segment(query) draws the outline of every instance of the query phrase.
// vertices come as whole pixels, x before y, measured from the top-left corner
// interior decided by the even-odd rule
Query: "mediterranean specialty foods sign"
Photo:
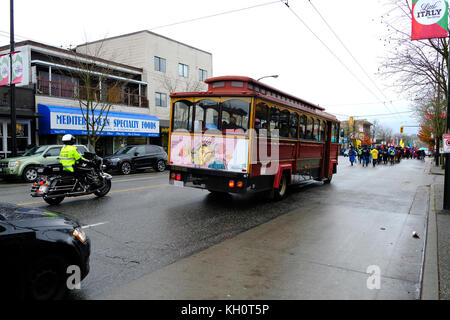
[[[110,136],[138,136],[159,137],[159,118],[148,115],[132,114],[116,112],[109,112],[107,117],[102,115],[98,112],[95,112],[95,119],[100,128],[104,125],[101,135]],[[38,113],[43,117],[39,119],[39,134],[64,134],[87,135],[86,125],[86,121],[80,109],[64,107],[49,106],[38,104]]]
[[[415,40],[448,37],[448,0],[412,0],[412,27],[411,40]]]

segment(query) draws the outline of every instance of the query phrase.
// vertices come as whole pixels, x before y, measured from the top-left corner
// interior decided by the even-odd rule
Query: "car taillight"
[[[235,184],[235,181],[234,180],[230,180],[228,185],[229,185],[230,188],[234,188]]]
[[[244,187],[243,186],[243,182],[242,181],[238,181],[237,183],[237,187],[240,188]]]
[[[176,180],[179,181],[181,181],[181,174],[177,174],[176,176]]]

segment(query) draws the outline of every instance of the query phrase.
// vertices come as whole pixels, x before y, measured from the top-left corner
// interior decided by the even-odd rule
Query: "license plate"
[[[179,181],[175,180],[174,183],[175,186],[180,187],[184,187],[184,182],[183,181]]]

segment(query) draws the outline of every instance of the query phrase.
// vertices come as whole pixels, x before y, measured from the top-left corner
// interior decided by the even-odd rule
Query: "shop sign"
[[[107,116],[100,115],[100,112],[95,112],[95,117],[91,118],[90,121],[96,121],[93,127],[98,128],[104,127],[100,135],[113,136],[138,136],[159,137],[159,120],[155,116],[113,112],[109,112]],[[45,117],[40,119],[39,128],[39,134],[64,134],[87,135],[86,120],[80,109],[61,107],[38,105],[38,112]]]

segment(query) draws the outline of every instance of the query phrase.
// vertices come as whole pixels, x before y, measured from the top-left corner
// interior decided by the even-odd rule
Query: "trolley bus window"
[[[284,137],[288,138],[289,136],[289,123],[290,113],[288,110],[284,110],[280,112],[280,121],[279,119],[280,127],[280,137]]]
[[[195,109],[194,128],[194,132],[203,132],[204,125],[205,121],[204,116],[204,109],[200,107],[196,107]]]
[[[250,110],[250,103],[242,100],[237,99],[233,99],[222,103],[222,130],[233,130],[233,133],[240,133],[242,134],[248,131],[249,126]]]
[[[334,123],[332,129],[332,136],[331,141],[332,143],[336,143],[337,142],[338,132],[338,124],[336,123]]]
[[[268,129],[268,106],[264,103],[259,103],[256,105],[255,114],[255,129],[258,134],[260,129],[266,130]],[[266,135],[267,131],[265,133],[261,133],[262,135]]]
[[[321,121],[320,124],[320,141],[325,141],[325,121]]]
[[[307,117],[307,125],[306,130],[305,139],[312,139],[313,127],[313,119],[311,117]]]
[[[186,131],[192,132],[192,117],[193,109],[192,102],[184,100],[175,102],[174,106],[173,119],[173,127],[172,129],[174,132],[179,131]]]
[[[218,127],[219,115],[219,103],[216,101],[208,99],[198,101],[195,105],[196,113],[196,125],[199,129],[201,125],[201,132],[203,133],[207,130],[218,130],[219,126]],[[197,119],[197,115],[202,118]],[[201,123],[199,122],[197,124],[197,121],[202,121]]]
[[[291,113],[289,120],[289,137],[292,138],[297,138],[298,124],[299,115],[296,113]]]
[[[317,118],[314,122],[314,137],[316,141],[320,141],[320,122]]]
[[[307,122],[307,117],[304,115],[303,114],[300,118],[300,126],[299,130],[300,130],[299,134],[299,138],[304,139],[305,137],[306,128]]]
[[[327,123],[325,121],[324,124],[324,132],[323,139],[324,141],[328,141],[329,138],[328,135]]]
[[[335,123],[335,142],[338,143],[339,141],[339,127],[340,127],[339,123]]]
[[[279,136],[279,131],[280,127],[279,124],[279,120],[280,112],[278,108],[272,107],[270,110],[270,135],[276,137],[274,136]],[[276,132],[274,131],[277,130]]]

